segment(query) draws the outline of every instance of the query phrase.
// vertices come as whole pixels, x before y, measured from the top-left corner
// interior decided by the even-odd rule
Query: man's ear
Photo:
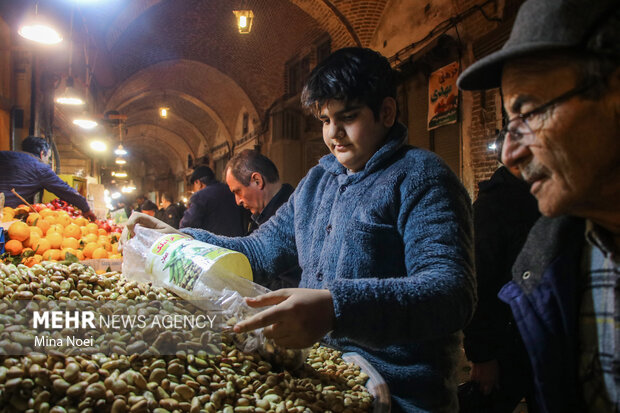
[[[258,187],[259,189],[263,189],[265,185],[265,182],[263,177],[260,173],[256,172],[253,172],[250,179],[250,184],[255,183]]]
[[[383,102],[380,111],[380,120],[383,125],[387,128],[391,128],[396,121],[397,111],[397,104],[395,99],[391,97],[386,97]]]

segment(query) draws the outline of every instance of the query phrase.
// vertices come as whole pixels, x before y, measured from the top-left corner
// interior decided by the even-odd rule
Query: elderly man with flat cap
[[[498,294],[511,308],[532,365],[537,404],[542,412],[620,412],[620,191],[620,0],[527,0],[519,11],[510,38],[501,50],[477,62],[464,71],[458,85],[465,90],[479,90],[501,86],[508,121],[499,137],[503,140],[502,159],[508,167],[518,167],[523,178],[529,183],[543,217],[535,224],[513,268],[513,279]]]

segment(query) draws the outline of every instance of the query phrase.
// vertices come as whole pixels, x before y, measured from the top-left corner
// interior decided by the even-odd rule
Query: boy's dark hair
[[[215,180],[215,175],[211,168],[204,166],[198,166],[194,171],[190,177],[189,181],[192,186],[198,179],[201,183],[208,184]]]
[[[386,96],[396,99],[397,89],[397,76],[386,58],[377,52],[366,48],[343,48],[334,52],[312,70],[301,94],[302,105],[316,116],[328,100],[332,99],[341,100],[346,103],[355,101],[367,105],[372,111],[376,119],[378,119],[381,106]]]
[[[50,148],[49,144],[45,139],[38,137],[33,136],[29,136],[22,141],[22,150],[29,153],[33,154],[39,157],[42,150],[46,154],[49,152]]]
[[[249,186],[252,173],[257,172],[262,175],[265,180],[269,183],[276,183],[279,179],[279,174],[276,166],[271,160],[257,151],[248,149],[240,152],[235,155],[229,160],[225,169],[226,171],[230,170],[233,175],[242,185]]]
[[[158,209],[156,205],[151,201],[147,199],[142,203],[141,208],[142,211],[157,211]]]

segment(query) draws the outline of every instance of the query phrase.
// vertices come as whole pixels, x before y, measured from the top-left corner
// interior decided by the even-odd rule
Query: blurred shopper
[[[287,202],[294,189],[290,184],[280,182],[279,172],[274,163],[267,157],[255,150],[243,150],[229,160],[225,170],[226,183],[235,197],[237,204],[249,210],[252,214],[247,234],[251,233],[270,219],[283,204]],[[254,281],[273,290],[290,287],[298,287],[301,275],[301,268],[296,263],[292,268],[263,280],[258,279]]]
[[[535,198],[530,194],[528,184],[514,175],[519,175],[518,169],[512,171],[502,165],[487,181],[480,182],[478,198],[474,203],[474,223],[476,270],[478,294],[478,305],[471,323],[464,331],[465,335],[464,346],[467,357],[472,363],[471,380],[479,384],[479,388],[483,394],[488,395],[485,412],[512,413],[524,395],[528,401],[528,413],[534,413],[531,373],[526,353],[509,307],[496,297],[501,287],[512,279],[511,268],[525,241],[530,229],[540,216]]]
[[[471,319],[475,301],[475,279],[473,271],[473,241],[470,200],[460,181],[434,153],[407,145],[407,128],[397,121],[396,75],[386,58],[367,48],[343,48],[330,55],[312,71],[302,93],[302,104],[323,123],[323,139],[331,152],[308,172],[290,198],[269,221],[247,237],[223,237],[190,227],[182,231],[200,240],[242,252],[249,258],[255,276],[267,277],[281,272],[297,262],[303,270],[300,288],[285,288],[246,300],[251,307],[269,307],[233,327],[237,333],[264,327],[263,333],[280,345],[292,348],[307,347],[320,340],[341,350],[357,352],[371,363],[386,380],[392,396],[391,412],[454,412],[458,410],[456,367],[461,348],[461,330]],[[124,240],[136,223],[166,231],[175,230],[145,215],[134,215],[128,224]]]
[[[504,106],[509,120],[502,132],[503,140],[502,161],[509,168],[518,168],[523,178],[529,183],[543,217],[533,227],[512,271],[513,280],[501,289],[500,298],[510,305],[528,354],[532,368],[538,408],[544,413],[567,412],[620,412],[620,52],[620,2],[616,0],[528,0],[521,6],[509,39],[501,50],[484,58],[464,71],[459,80],[461,89],[474,90],[502,87]]]
[[[163,193],[161,198],[161,202],[162,208],[160,209],[158,219],[159,219],[176,229],[180,228],[179,227],[179,223],[183,215],[178,206],[174,202],[173,196],[169,193]]]
[[[147,198],[140,206],[140,210],[141,212],[150,216],[154,217],[158,216],[159,210],[156,204]]]
[[[133,209],[136,211],[141,212],[141,205],[148,199],[146,195],[142,194],[137,197],[134,203],[137,206]]]
[[[200,228],[220,235],[233,236],[240,236],[244,234],[243,219],[243,209],[236,205],[234,196],[226,185],[216,180],[213,172],[208,166],[198,166],[190,177],[190,184],[195,192],[190,199],[189,206],[180,222],[180,227]]]
[[[10,191],[14,188],[17,193],[30,203],[34,203],[34,196],[44,189],[81,210],[84,217],[94,221],[96,217],[84,197],[57,176],[48,164],[51,152],[48,142],[38,137],[30,136],[22,141],[22,152],[8,151],[0,151],[0,191],[5,194],[5,206],[15,207],[24,203]]]

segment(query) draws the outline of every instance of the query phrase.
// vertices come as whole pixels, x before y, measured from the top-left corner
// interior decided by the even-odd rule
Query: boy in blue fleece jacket
[[[461,330],[470,319],[476,299],[473,266],[471,205],[467,193],[457,178],[439,158],[430,152],[407,146],[407,129],[397,121],[396,84],[393,70],[383,56],[369,49],[347,48],[335,52],[313,70],[302,94],[303,105],[314,112],[323,124],[324,140],[331,152],[309,171],[290,198],[271,219],[249,236],[238,238],[221,237],[196,228],[182,230],[196,239],[242,252],[248,257],[256,275],[278,274],[297,261],[303,271],[299,288],[278,290],[246,301],[252,307],[273,306],[234,326],[237,332],[260,328],[279,345],[295,348],[307,347],[320,340],[330,346],[359,353],[373,364],[387,381],[392,395],[392,411],[429,412],[457,412],[456,367],[460,352]]]

